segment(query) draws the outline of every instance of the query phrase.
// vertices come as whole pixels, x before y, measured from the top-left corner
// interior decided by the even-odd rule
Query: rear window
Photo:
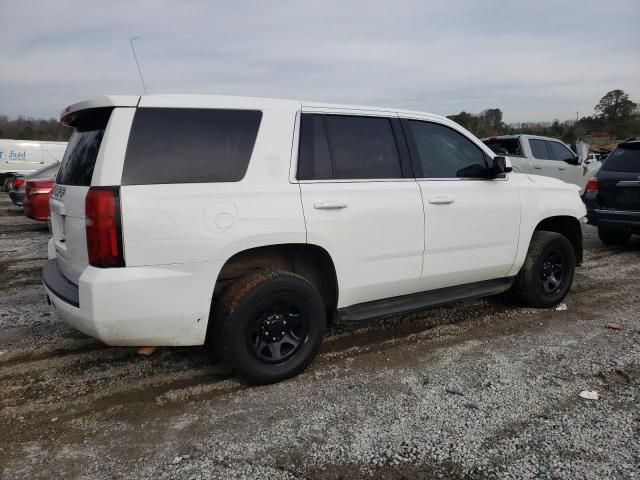
[[[608,156],[600,169],[607,171],[621,172],[640,173],[640,142],[631,144],[621,145]]]
[[[246,172],[256,139],[262,115],[260,111],[244,110],[155,108],[138,108],[135,115],[126,154],[122,178],[122,185],[137,185],[183,183],[235,182],[241,180]]]
[[[66,149],[56,179],[57,184],[76,186],[90,186],[96,160],[107,124],[113,108],[101,108],[82,111],[74,114],[70,119],[65,119],[74,130]]]
[[[399,157],[391,124],[389,118],[325,115],[324,121],[333,161],[336,179],[390,179],[402,177]]]
[[[490,149],[499,155],[518,156],[522,156],[523,154],[520,143],[518,138],[510,138],[506,139],[491,139],[483,141]]]
[[[529,139],[529,144],[534,158],[540,159],[551,160],[552,158],[550,154],[549,150],[547,146],[547,142],[543,140],[533,139]]]
[[[301,118],[301,125],[298,168],[297,178],[301,180],[344,179],[390,179],[402,177],[401,167],[393,130],[389,118],[378,117],[309,114],[305,113]]]

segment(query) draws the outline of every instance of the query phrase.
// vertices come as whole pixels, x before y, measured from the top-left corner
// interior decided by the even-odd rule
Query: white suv
[[[587,183],[596,173],[599,167],[599,163],[588,158],[583,160],[577,155],[565,144],[557,139],[548,137],[520,134],[486,138],[481,140],[499,155],[508,155],[514,171],[557,178],[563,181],[577,185],[582,195]]]
[[[277,381],[300,372],[318,352],[327,322],[354,322],[507,291],[526,306],[549,307],[562,300],[570,288],[575,267],[582,259],[581,219],[586,213],[576,187],[550,178],[509,173],[509,164],[456,123],[439,116],[416,112],[256,98],[158,95],[101,97],[65,108],[61,120],[75,129],[64,157],[50,203],[53,235],[43,275],[47,296],[67,323],[110,345],[169,346],[210,344],[245,380],[258,383]]]

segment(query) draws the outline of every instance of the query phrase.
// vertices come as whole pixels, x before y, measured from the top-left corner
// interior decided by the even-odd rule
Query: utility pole
[[[146,87],[141,70],[137,57],[133,43],[133,41],[139,39],[139,35],[134,37],[130,38],[130,43],[134,58],[139,74],[140,79],[142,84],[145,95],[147,94],[147,90]]]

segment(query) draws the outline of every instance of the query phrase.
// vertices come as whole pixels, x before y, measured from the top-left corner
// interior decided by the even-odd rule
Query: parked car
[[[486,138],[481,140],[496,153],[500,155],[508,155],[513,167],[514,171],[523,173],[541,175],[556,178],[579,186],[581,195],[589,179],[594,175],[598,168],[598,164],[587,159],[583,161],[564,143],[554,138],[520,134]]]
[[[26,176],[33,173],[44,166],[61,160],[68,142],[18,140],[0,139],[0,186],[2,191],[7,191],[14,178],[19,175]]]
[[[15,174],[9,183],[8,189],[8,193],[11,200],[14,205],[21,206],[24,198],[26,185],[26,180],[24,175],[19,174]]]
[[[437,115],[388,109],[240,97],[155,95],[104,97],[66,107],[60,120],[75,129],[57,177],[51,200],[52,235],[43,274],[45,291],[61,317],[78,329],[110,345],[165,346],[210,344],[242,378],[255,383],[275,382],[301,372],[318,352],[328,322],[356,322],[509,291],[523,306],[550,307],[561,301],[570,289],[575,266],[582,261],[581,219],[587,214],[576,187],[551,178],[511,174],[510,164],[457,124]]]
[[[629,139],[619,145],[606,159],[595,177],[588,182],[584,199],[588,209],[588,222],[598,227],[598,234],[602,242],[608,245],[619,245],[627,242],[632,234],[640,234],[640,139]]]
[[[54,179],[35,179],[26,181],[25,194],[23,202],[23,207],[25,215],[29,218],[40,221],[48,221],[49,217],[49,201],[54,183]]]
[[[26,181],[32,179],[39,179],[54,178],[56,175],[61,163],[57,161],[52,164],[46,166],[27,176],[16,174],[9,188],[9,196],[12,202],[16,205],[21,206],[23,202],[26,192]]]

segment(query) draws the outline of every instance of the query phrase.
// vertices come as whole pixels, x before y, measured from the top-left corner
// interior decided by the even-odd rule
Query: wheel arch
[[[327,318],[331,319],[337,307],[339,290],[337,275],[333,260],[328,252],[318,245],[302,243],[285,243],[259,246],[240,251],[231,256],[223,265],[218,274],[213,291],[212,306],[227,286],[236,280],[254,271],[264,269],[274,269],[285,270],[300,275],[317,288],[323,300],[328,314]]]
[[[582,230],[580,222],[578,219],[572,216],[564,215],[559,215],[557,216],[553,216],[542,219],[536,226],[534,231],[549,231],[561,234],[569,240],[574,250],[576,258],[576,265],[580,265],[583,260],[583,247]]]

